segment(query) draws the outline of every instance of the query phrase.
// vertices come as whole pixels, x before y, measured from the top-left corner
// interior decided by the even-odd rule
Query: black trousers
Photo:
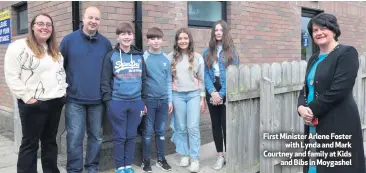
[[[21,145],[19,150],[17,166],[17,173],[37,173],[37,151],[39,147],[39,139],[41,142],[41,159],[43,171],[45,173],[60,173],[57,166],[58,146],[57,148],[56,137],[62,108],[66,101],[64,97],[60,98],[45,101],[38,101],[33,104],[25,104],[22,100],[18,100],[18,104],[21,123],[23,136],[22,137]]]
[[[208,107],[211,119],[212,127],[213,137],[217,152],[223,152],[223,142],[225,145],[225,152],[226,150],[226,108],[225,103],[226,101],[226,97],[223,98],[223,103],[225,104],[218,105],[213,105],[210,103],[210,99],[211,95],[209,94],[207,90],[206,91],[206,100]],[[219,77],[215,77],[214,86],[216,90],[216,91],[220,91],[221,87],[220,81]]]

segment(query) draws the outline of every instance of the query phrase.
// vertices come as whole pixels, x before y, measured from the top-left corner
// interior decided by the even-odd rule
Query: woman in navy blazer
[[[306,139],[305,142],[310,143],[316,142],[320,144],[334,144],[333,148],[311,148],[309,152],[315,152],[336,153],[336,157],[320,157],[304,158],[310,164],[304,166],[304,173],[365,173],[365,163],[361,124],[358,109],[352,94],[352,90],[356,79],[359,66],[358,54],[355,48],[351,46],[343,45],[338,43],[338,38],[341,34],[340,29],[335,16],[331,14],[321,13],[310,20],[308,27],[309,34],[321,50],[314,54],[308,62],[307,70],[304,87],[301,91],[298,100],[298,111],[304,122],[306,135],[316,134],[330,137],[327,139]],[[347,144],[348,142],[352,145],[342,148],[338,145],[341,143]],[[340,135],[348,135],[349,139],[336,139],[336,137],[343,137]],[[333,163],[335,167],[330,167],[321,163]]]

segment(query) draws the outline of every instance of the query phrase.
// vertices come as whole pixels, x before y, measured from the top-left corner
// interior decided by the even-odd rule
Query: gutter
[[[73,31],[75,31],[79,29],[80,27],[80,2],[78,1],[72,1],[72,21]]]
[[[134,3],[135,21],[134,20],[135,28],[135,45],[138,49],[142,50],[143,46],[142,45],[143,40],[142,37],[142,2],[140,1],[135,1]]]

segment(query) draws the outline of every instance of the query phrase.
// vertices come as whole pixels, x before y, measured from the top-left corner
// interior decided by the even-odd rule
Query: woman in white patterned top
[[[57,166],[57,160],[58,148],[56,142],[56,137],[62,108],[65,102],[65,95],[67,86],[65,72],[63,66],[63,57],[59,52],[56,40],[55,31],[52,18],[47,14],[42,13],[34,17],[30,24],[30,33],[26,38],[17,40],[10,44],[5,54],[4,67],[4,72],[7,85],[14,96],[18,99],[18,103],[23,135],[19,151],[17,167],[17,172],[37,172],[37,152],[39,145],[39,139],[41,142],[41,156],[43,172],[59,173]]]

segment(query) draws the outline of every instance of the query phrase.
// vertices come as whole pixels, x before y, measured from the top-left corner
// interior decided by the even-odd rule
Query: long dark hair
[[[57,45],[56,38],[56,32],[55,28],[53,24],[53,19],[46,13],[42,13],[33,17],[32,21],[30,23],[29,29],[29,33],[27,37],[26,42],[29,48],[30,48],[37,58],[42,58],[45,54],[44,48],[43,45],[40,44],[35,37],[33,29],[33,25],[35,24],[35,21],[38,16],[43,16],[47,17],[51,20],[52,26],[52,32],[50,38],[46,41],[48,48],[47,53],[53,57],[51,58],[55,61],[59,61],[60,58],[59,49]]]
[[[211,30],[211,37],[209,43],[209,50],[207,55],[206,56],[206,66],[210,68],[214,62],[218,61],[217,52],[217,41],[215,35],[215,29],[218,24],[220,24],[221,25],[223,29],[222,44],[224,55],[224,57],[226,60],[225,68],[226,67],[233,61],[233,51],[235,51],[235,48],[233,40],[229,31],[229,29],[227,23],[223,20],[218,20],[213,26]]]
[[[182,54],[182,50],[181,49],[178,45],[178,42],[179,36],[182,32],[183,33],[187,34],[189,39],[189,43],[187,52],[189,57],[188,62],[189,60],[189,70],[191,71],[193,70],[194,54],[194,44],[192,35],[190,31],[186,28],[182,28],[178,29],[175,36],[174,49],[173,58],[171,66],[171,70],[173,77],[173,79],[176,75],[176,64],[180,61],[181,61]]]

